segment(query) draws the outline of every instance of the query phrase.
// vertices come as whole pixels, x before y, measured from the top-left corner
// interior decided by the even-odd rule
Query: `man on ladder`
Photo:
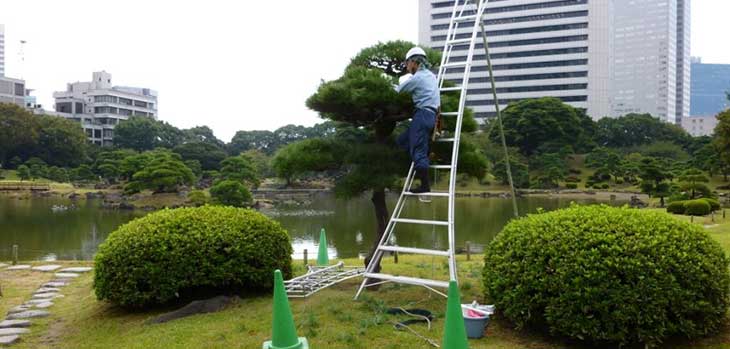
[[[420,181],[420,187],[412,189],[411,192],[417,194],[430,192],[429,171],[429,144],[436,122],[438,111],[440,107],[440,95],[437,78],[429,69],[429,64],[424,50],[419,47],[414,47],[407,52],[406,59],[406,69],[409,74],[414,74],[410,78],[400,84],[396,89],[399,92],[411,93],[414,104],[416,109],[410,125],[406,131],[398,137],[397,142],[400,146],[408,151],[413,162],[417,177]]]

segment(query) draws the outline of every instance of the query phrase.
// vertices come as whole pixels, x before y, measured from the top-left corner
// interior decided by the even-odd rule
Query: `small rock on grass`
[[[73,267],[69,268],[66,268],[59,271],[61,272],[78,273],[82,273],[87,272],[92,270],[94,268],[88,267]]]
[[[8,320],[25,319],[43,317],[47,317],[50,313],[46,311],[42,310],[29,310],[24,312],[8,315],[7,318]]]
[[[57,269],[61,268],[61,265],[42,265],[40,266],[32,267],[31,269],[35,271],[49,272],[54,271]]]
[[[56,277],[64,279],[75,278],[79,277],[80,275],[76,273],[66,273],[60,272],[55,274]]]
[[[5,321],[0,321],[0,328],[14,328],[25,327],[29,327],[31,323],[30,322],[29,320],[3,320]]]
[[[18,341],[20,337],[17,335],[13,335],[9,336],[1,336],[0,339],[0,344],[10,345]]]

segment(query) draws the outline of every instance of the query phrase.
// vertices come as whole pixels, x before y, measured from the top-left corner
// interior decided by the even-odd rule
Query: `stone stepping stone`
[[[60,266],[62,265],[44,265],[40,266],[32,267],[31,269],[35,271],[49,272],[54,271],[62,267]]]
[[[84,273],[93,270],[93,268],[91,267],[70,267],[72,268],[67,268],[60,270],[60,272],[79,273]]]
[[[62,287],[66,286],[66,282],[52,281],[42,285],[43,288],[53,288]]]
[[[29,265],[15,265],[9,267],[5,269],[8,270],[12,270],[10,271],[17,270],[27,270],[31,268],[31,266]]]
[[[28,333],[30,332],[30,330],[25,328],[3,328],[5,329],[0,329],[0,336],[4,336],[17,335]]]
[[[28,320],[3,320],[5,321],[0,321],[0,328],[14,328],[29,327],[32,323]]]
[[[10,345],[18,341],[20,337],[17,335],[13,335],[9,336],[4,336],[0,337],[0,344]]]
[[[55,274],[56,277],[64,279],[76,278],[80,276],[79,274],[75,273],[64,273],[60,272]]]
[[[32,299],[26,302],[25,301],[25,305],[29,305],[32,306],[43,303],[52,301],[49,299]]]
[[[49,301],[45,302],[43,302],[41,303],[35,304],[35,308],[43,309],[48,308],[54,305],[53,304],[53,303]]]
[[[2,263],[0,263],[0,268],[2,268],[8,266],[8,264]]]
[[[7,320],[26,319],[33,318],[46,317],[50,315],[51,314],[47,311],[41,310],[29,310],[24,312],[12,314],[7,316]]]
[[[47,293],[38,293],[33,295],[32,298],[35,299],[48,299],[57,297],[60,294],[53,292],[49,292]]]
[[[41,293],[55,292],[59,292],[62,290],[59,288],[46,287],[42,287],[40,288],[34,292],[34,294]]]
[[[9,310],[8,312],[9,316],[11,314],[20,313],[31,309],[31,306],[25,305],[19,305],[21,306],[17,306]]]

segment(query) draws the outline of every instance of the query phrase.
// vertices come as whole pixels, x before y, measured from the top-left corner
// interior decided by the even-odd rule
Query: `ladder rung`
[[[462,89],[462,87],[458,86],[460,87],[443,87],[439,90],[443,92],[457,91],[461,91]]]
[[[435,169],[450,169],[452,168],[451,165],[431,165],[430,168]]]
[[[466,16],[456,17],[455,16],[454,21],[459,22],[469,21],[472,20],[476,20],[477,16],[478,15],[468,15]]]
[[[433,225],[448,226],[450,222],[446,221],[426,220],[413,219],[401,218],[395,218],[391,221],[402,223],[420,224],[427,225]]]
[[[442,112],[441,115],[444,116],[458,116],[459,113],[457,112]]]
[[[425,255],[429,255],[449,257],[451,252],[447,251],[416,248],[396,246],[380,246],[379,249],[383,251],[397,252],[417,254]]]
[[[451,195],[447,192],[432,192],[420,193],[404,192],[404,195],[413,196],[429,196],[444,197],[448,197]]]
[[[417,278],[400,276],[396,276],[387,274],[375,273],[365,273],[363,277],[377,279],[388,281],[392,281],[405,284],[416,285],[424,285],[434,287],[444,288],[448,288],[449,284],[448,282],[435,280]]]
[[[445,63],[442,67],[447,68],[460,67],[464,67],[468,64],[467,63],[466,61],[462,62]]]
[[[454,45],[471,43],[472,39],[470,38],[464,38],[462,39],[457,39],[451,40],[446,42],[447,45]]]
[[[439,138],[434,141],[438,142],[454,142],[455,140],[455,138]]]

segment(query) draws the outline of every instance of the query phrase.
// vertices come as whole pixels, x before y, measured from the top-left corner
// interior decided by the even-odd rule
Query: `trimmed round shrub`
[[[668,213],[678,214],[683,215],[685,212],[685,201],[674,201],[668,204],[666,209]]]
[[[615,183],[620,185],[625,183],[623,182],[625,182],[623,178],[618,177],[615,179]]]
[[[605,183],[601,184],[601,189],[609,189],[610,187],[608,183]]]
[[[210,192],[213,203],[222,205],[238,207],[244,207],[251,203],[253,199],[250,192],[241,182],[234,180],[221,180],[211,187]]]
[[[712,212],[717,211],[721,209],[721,205],[719,201],[715,199],[709,198],[702,198],[701,200],[705,201],[709,204],[710,204]]]
[[[578,188],[578,184],[576,183],[566,183],[565,187],[568,189],[576,189]]]
[[[711,205],[706,201],[702,199],[693,200],[685,201],[685,214],[692,216],[703,216],[707,215],[711,213]]]
[[[207,295],[272,289],[273,285],[273,271],[279,268],[287,279],[291,276],[291,244],[288,234],[278,223],[253,210],[216,206],[197,207],[158,211],[125,224],[110,234],[107,240],[101,244],[95,258],[94,290],[98,299],[133,308],[166,304],[203,294]]]
[[[526,326],[548,331],[552,334],[593,343],[632,344],[639,343],[652,346],[673,335],[695,338],[717,331],[725,321],[730,287],[729,262],[721,246],[701,227],[674,218],[662,212],[610,207],[604,205],[584,206],[574,205],[567,209],[532,215],[510,222],[487,248],[483,276],[486,296],[505,317],[521,328]]]
[[[202,206],[208,203],[209,200],[207,195],[206,195],[204,191],[200,190],[194,190],[190,192],[189,192],[187,196],[188,202],[192,205],[197,207]]]

